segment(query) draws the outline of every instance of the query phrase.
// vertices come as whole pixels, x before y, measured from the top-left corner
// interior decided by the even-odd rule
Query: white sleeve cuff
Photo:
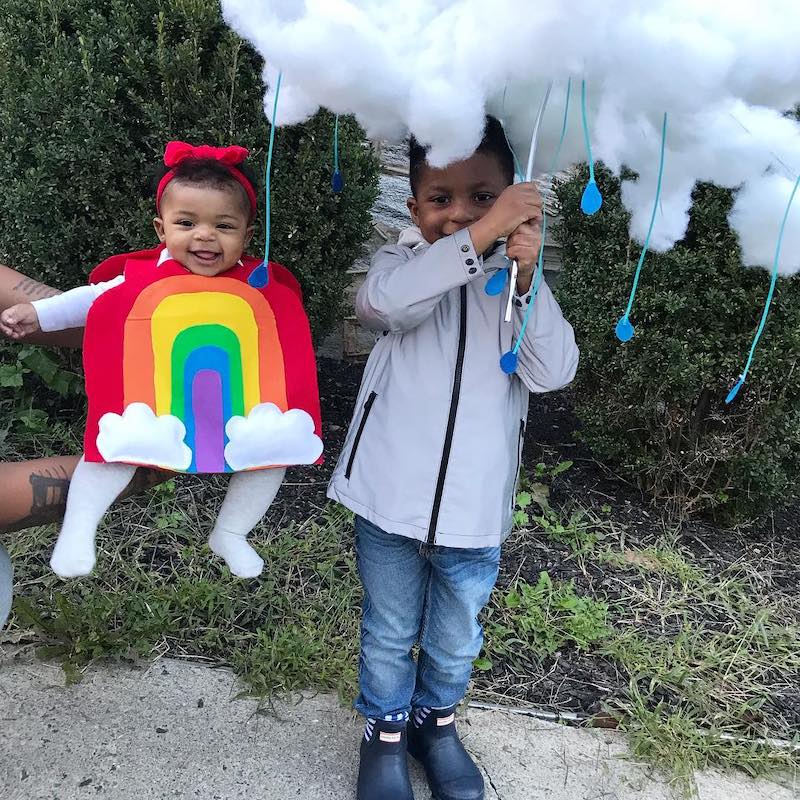
[[[124,276],[119,276],[109,281],[75,288],[64,293],[32,302],[37,314],[41,331],[48,332],[81,327],[85,325],[89,309],[96,297],[111,288],[120,284],[124,281]]]

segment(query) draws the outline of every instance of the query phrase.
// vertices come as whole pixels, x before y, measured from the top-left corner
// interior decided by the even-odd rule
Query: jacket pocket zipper
[[[516,468],[514,482],[514,486],[511,499],[511,507],[513,512],[516,502],[516,496],[519,482],[519,478],[521,467],[521,463],[522,451],[524,442],[525,424],[524,420],[520,420],[520,425],[518,437],[518,442]]]
[[[345,473],[345,478],[349,480],[350,478],[357,450],[370,412],[373,404],[377,396],[373,390],[369,395],[364,405],[363,413],[356,434],[348,461]]]

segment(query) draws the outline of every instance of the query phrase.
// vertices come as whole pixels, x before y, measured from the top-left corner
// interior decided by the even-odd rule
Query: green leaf
[[[20,388],[23,384],[23,374],[27,371],[17,365],[0,365],[0,387],[5,388]]]
[[[525,491],[517,493],[516,502],[516,506],[521,509],[525,509],[530,505],[532,501],[532,497],[530,493]]]

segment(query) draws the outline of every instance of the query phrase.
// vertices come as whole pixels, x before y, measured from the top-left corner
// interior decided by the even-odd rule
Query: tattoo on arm
[[[40,282],[30,278],[23,278],[13,287],[13,291],[19,291],[31,300],[43,299],[61,294],[61,291],[48,286]]]
[[[53,522],[63,517],[66,506],[67,493],[70,481],[68,474],[64,468],[60,466],[54,469],[46,469],[40,472],[32,472],[29,478],[32,491],[32,503],[29,516],[17,523],[21,527],[26,527]]]
[[[57,522],[63,519],[70,482],[70,474],[61,466],[32,472],[29,476],[31,488],[32,503],[28,514],[2,530],[6,532]],[[118,500],[145,491],[168,479],[173,474],[157,469],[139,468]]]

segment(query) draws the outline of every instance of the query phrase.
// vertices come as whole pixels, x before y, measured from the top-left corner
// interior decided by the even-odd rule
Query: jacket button
[[[519,299],[515,299],[515,304],[517,307],[521,307],[522,304],[520,300]]]
[[[469,252],[470,248],[470,246],[466,244],[465,244],[461,246],[462,253],[463,252]]]
[[[473,267],[472,267],[468,270],[469,274],[474,274],[477,272],[477,268]]]
[[[529,296],[527,297],[526,298],[526,304],[530,304],[531,300],[531,297]]]
[[[467,258],[465,262],[468,265],[473,265],[474,263],[474,259],[470,258]]]

